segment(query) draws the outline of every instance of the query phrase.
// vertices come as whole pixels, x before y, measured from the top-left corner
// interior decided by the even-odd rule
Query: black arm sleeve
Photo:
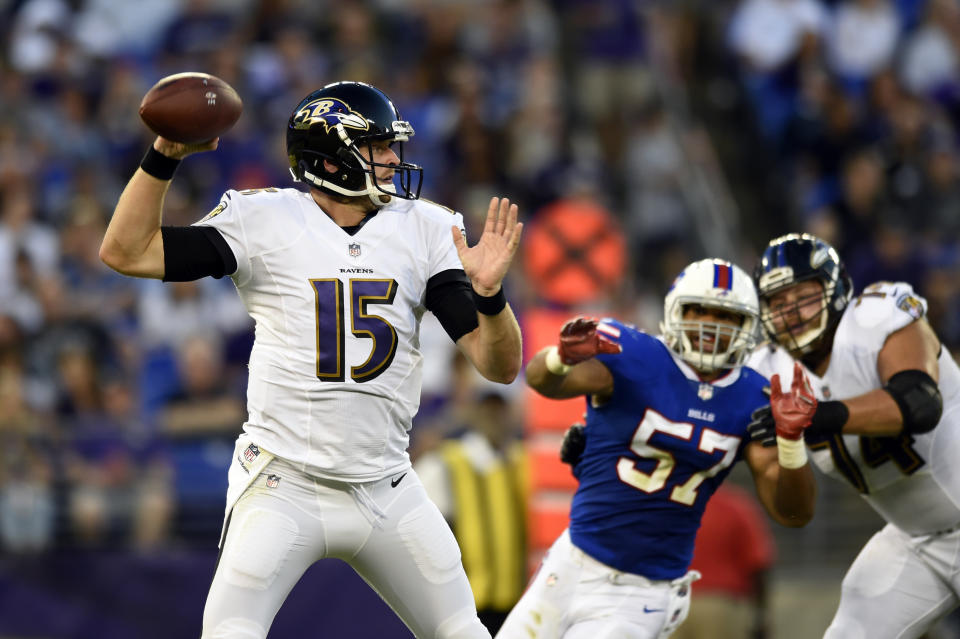
[[[449,336],[455,342],[479,326],[475,304],[472,293],[472,286],[464,271],[460,269],[450,269],[439,273],[430,278],[427,284],[425,307],[434,313]]]
[[[204,226],[162,226],[161,231],[164,250],[164,281],[193,281],[208,275],[218,279],[237,271],[237,261],[227,242],[215,228]]]

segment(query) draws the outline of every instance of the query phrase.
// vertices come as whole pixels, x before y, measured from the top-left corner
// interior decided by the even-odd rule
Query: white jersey
[[[463,216],[430,202],[397,200],[384,207],[353,236],[344,231],[317,206],[309,194],[292,188],[226,192],[215,210],[197,224],[217,228],[233,251],[239,267],[231,276],[256,326],[249,366],[248,420],[243,427],[257,445],[319,476],[353,482],[376,480],[409,467],[408,432],[420,402],[421,366],[419,331],[428,279],[444,270],[463,269],[450,234],[452,225],[463,229]]]
[[[943,399],[943,414],[937,426],[926,434],[878,438],[844,435],[817,442],[808,442],[813,463],[825,473],[849,481],[884,519],[911,535],[927,534],[960,525],[960,443],[960,370],[947,349],[941,349],[939,360],[939,386]],[[923,316],[926,311],[926,301],[915,294],[909,284],[880,282],[868,287],[844,312],[835,335],[829,366],[824,376],[820,377],[805,369],[818,400],[839,400],[858,396],[882,387],[877,367],[878,356],[888,336]],[[779,372],[782,387],[788,388],[792,380],[793,359],[783,348],[762,344],[746,363],[767,377]]]

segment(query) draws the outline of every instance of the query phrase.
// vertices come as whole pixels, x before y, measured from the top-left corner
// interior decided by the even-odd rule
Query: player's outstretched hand
[[[814,396],[808,380],[800,364],[796,362],[794,367],[792,384],[789,393],[782,393],[779,375],[774,374],[771,380],[771,410],[776,426],[776,432],[777,436],[792,440],[800,440],[804,430],[810,425],[818,403]]]
[[[470,279],[477,294],[488,297],[497,294],[519,245],[523,224],[518,222],[518,207],[505,198],[492,197],[489,205],[484,230],[476,245],[468,248],[465,238],[458,227],[452,226],[453,241],[466,274]]]
[[[566,365],[573,365],[591,358],[600,353],[614,354],[622,351],[622,347],[597,331],[598,319],[591,317],[578,316],[564,324],[560,331],[558,351],[561,362]]]
[[[195,144],[178,143],[158,135],[154,144],[155,149],[165,156],[174,159],[180,160],[192,154],[216,149],[219,143],[219,137],[213,139],[208,141]]]
[[[585,425],[581,423],[575,423],[566,430],[564,435],[560,450],[560,458],[562,462],[573,467],[579,462],[585,449],[586,441]]]

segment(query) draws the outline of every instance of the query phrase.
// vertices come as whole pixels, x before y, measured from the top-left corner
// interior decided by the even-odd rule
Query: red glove
[[[597,331],[598,320],[596,318],[580,316],[566,322],[561,329],[559,339],[558,352],[561,362],[566,365],[574,365],[589,359],[600,353],[612,354],[622,352],[622,347]]]
[[[818,403],[814,396],[808,380],[799,362],[795,362],[792,385],[789,394],[784,394],[781,389],[779,375],[775,374],[771,379],[771,390],[770,405],[775,423],[776,433],[778,437],[791,440],[800,440],[805,429],[810,426]]]

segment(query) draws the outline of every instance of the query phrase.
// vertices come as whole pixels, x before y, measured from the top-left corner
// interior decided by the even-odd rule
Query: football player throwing
[[[189,146],[158,137],[120,197],[100,250],[103,261],[123,274],[171,281],[230,276],[257,327],[249,364],[248,413],[231,465],[220,556],[204,610],[202,638],[264,638],[284,599],[310,565],[325,557],[339,557],[351,565],[385,600],[417,637],[490,637],[479,620],[454,536],[413,471],[406,451],[411,420],[419,405],[422,355],[419,350],[420,319],[425,311],[433,311],[453,341],[484,377],[509,384],[521,369],[521,332],[500,286],[521,240],[516,205],[493,197],[481,238],[474,247],[466,244],[462,215],[419,198],[421,168],[403,160],[403,142],[415,133],[385,94],[364,82],[339,82],[310,93],[294,109],[285,132],[291,174],[308,189],[274,188],[226,192],[214,210],[191,227],[161,226],[164,195],[179,161],[192,153],[215,149],[217,141]]]

